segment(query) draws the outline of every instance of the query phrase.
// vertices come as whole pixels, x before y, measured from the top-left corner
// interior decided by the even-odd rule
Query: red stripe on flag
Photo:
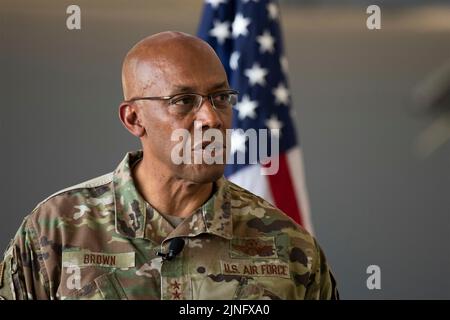
[[[286,154],[281,154],[279,157],[279,171],[274,175],[269,175],[267,176],[273,198],[277,207],[293,219],[298,223],[303,226],[301,211],[296,195],[292,179],[290,172]]]

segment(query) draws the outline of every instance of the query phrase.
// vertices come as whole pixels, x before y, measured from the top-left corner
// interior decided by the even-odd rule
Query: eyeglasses
[[[168,101],[169,111],[178,115],[185,115],[199,108],[203,103],[204,98],[208,98],[214,108],[214,109],[223,111],[231,109],[231,107],[237,103],[238,90],[223,90],[206,95],[202,95],[197,93],[181,93],[170,96],[150,97],[135,97],[123,102],[130,103],[140,100],[161,100]]]

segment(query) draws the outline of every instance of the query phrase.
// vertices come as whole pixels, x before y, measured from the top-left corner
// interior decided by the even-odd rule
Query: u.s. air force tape
[[[236,261],[236,260],[231,261],[227,261],[221,260],[221,265],[222,273],[226,275],[256,276],[265,277],[273,277],[290,278],[289,264],[281,261],[271,260],[267,261],[247,260]]]

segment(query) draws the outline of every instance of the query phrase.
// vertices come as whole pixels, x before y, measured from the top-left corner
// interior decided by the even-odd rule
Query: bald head
[[[122,70],[122,80],[124,99],[127,100],[134,97],[152,94],[157,94],[158,89],[163,90],[168,84],[168,80],[172,85],[181,86],[187,85],[181,81],[191,81],[190,72],[196,68],[205,68],[204,63],[208,64],[208,68],[221,73],[226,77],[222,64],[213,49],[204,41],[198,38],[188,34],[179,32],[165,31],[145,38],[136,44],[127,54],[124,60]],[[164,96],[171,93],[165,92]]]

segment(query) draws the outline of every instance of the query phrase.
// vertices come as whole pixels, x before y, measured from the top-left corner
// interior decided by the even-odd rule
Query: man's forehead
[[[152,82],[164,82],[174,90],[182,92],[192,91],[200,86],[204,89],[209,90],[221,89],[228,86],[226,74],[221,65],[217,66],[214,62],[203,61],[203,65],[199,67],[198,63],[188,59],[183,61],[179,60],[172,60],[165,57],[160,60],[141,60],[136,66],[134,74],[137,81],[145,83]]]

